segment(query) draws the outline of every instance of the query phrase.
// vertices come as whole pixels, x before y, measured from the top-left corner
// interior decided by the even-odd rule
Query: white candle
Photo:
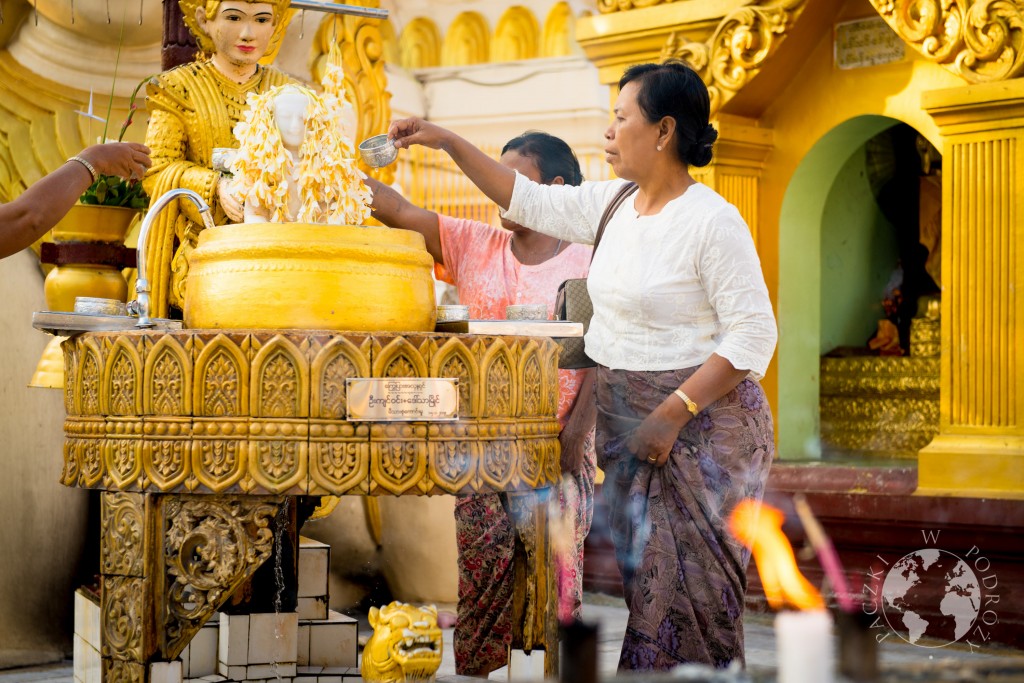
[[[778,613],[774,622],[778,666],[777,683],[829,683],[833,680],[834,663],[831,616],[825,610],[810,610],[806,611],[786,611]]]

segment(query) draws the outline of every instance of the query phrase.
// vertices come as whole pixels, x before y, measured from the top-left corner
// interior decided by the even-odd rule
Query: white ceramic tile
[[[300,539],[298,570],[298,597],[328,596],[329,559],[330,549],[328,545],[309,539]]]
[[[544,681],[544,667],[545,653],[539,649],[527,654],[521,650],[512,649],[510,655],[510,659],[508,667],[508,681]]]
[[[297,631],[297,654],[296,661],[299,666],[309,666],[309,647],[311,627],[309,623],[300,622]]]
[[[297,613],[300,620],[328,619],[328,601],[326,596],[319,597],[299,597],[297,600]]]
[[[295,663],[297,659],[298,615],[294,613],[267,613],[250,615],[248,664],[288,663]]]
[[[356,620],[331,610],[328,621],[310,621],[309,664],[314,666],[335,667],[355,667],[358,663],[357,643],[358,627]]]
[[[317,679],[317,683],[342,683],[343,681],[342,677],[338,676],[319,676]]]
[[[221,614],[219,629],[218,662],[229,667],[244,665],[248,663],[249,641],[249,625],[250,615],[237,615]],[[230,674],[226,672],[225,667],[218,667],[218,673],[231,678]]]
[[[88,644],[82,637],[75,635],[73,639],[73,652],[74,662],[73,667],[74,677],[78,679],[83,683],[101,683],[101,677],[102,661],[99,651]]]
[[[187,670],[185,678],[198,678],[217,673],[219,630],[217,625],[207,623],[199,630],[190,642],[188,648],[189,657],[186,661],[184,651],[181,656]]]
[[[84,593],[82,589],[75,591],[74,610],[74,621],[75,625],[74,632],[79,635],[94,648],[99,650],[100,646],[101,620],[100,606]]]
[[[324,667],[314,666],[308,666],[298,665],[296,671],[296,676],[314,676],[321,673]]]
[[[178,660],[167,662],[154,662],[150,664],[149,683],[182,683],[183,679],[182,668],[182,662]]]
[[[252,681],[272,680],[276,682],[278,679],[287,678],[294,678],[296,675],[296,667],[294,663],[287,664],[269,664],[249,665],[246,670],[245,681]]]
[[[247,666],[230,666],[228,669],[227,678],[233,681],[246,681]]]

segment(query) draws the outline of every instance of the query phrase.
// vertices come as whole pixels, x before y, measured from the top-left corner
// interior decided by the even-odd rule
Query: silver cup
[[[212,149],[211,160],[213,169],[223,175],[232,175],[231,166],[238,152],[237,148],[217,147]]]
[[[369,138],[360,143],[358,148],[362,158],[366,164],[374,168],[379,168],[389,165],[394,162],[397,157],[398,150],[394,145],[393,141],[388,139],[387,134],[381,134]]]
[[[436,320],[438,323],[466,321],[469,320],[469,307],[466,305],[438,305],[436,311]]]
[[[112,316],[123,316],[127,315],[126,304],[120,300],[114,299],[90,297],[76,297],[74,307],[74,312],[81,314]]]

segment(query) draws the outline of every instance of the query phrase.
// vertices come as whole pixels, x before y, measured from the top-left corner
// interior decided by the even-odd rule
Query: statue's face
[[[197,13],[197,18],[200,28],[209,35],[214,45],[216,58],[223,59],[235,67],[254,66],[267,51],[273,34],[275,25],[273,7],[270,3],[251,3],[238,0],[223,0],[218,6],[215,16],[206,18],[205,9],[200,8]]]
[[[274,99],[274,110],[275,120],[286,148],[296,150],[301,146],[305,136],[306,128],[306,113],[309,102],[307,97],[304,93],[293,90],[286,90]]]

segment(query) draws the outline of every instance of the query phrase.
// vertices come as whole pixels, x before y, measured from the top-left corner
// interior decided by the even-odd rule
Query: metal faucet
[[[168,191],[151,204],[141,225],[137,248],[137,276],[136,285],[137,295],[136,299],[128,304],[130,312],[138,315],[137,328],[151,328],[155,326],[155,322],[150,318],[150,292],[145,261],[146,248],[150,226],[155,218],[170,202],[180,198],[186,198],[192,201],[198,209],[203,220],[206,230],[215,227],[210,212],[210,207],[196,192],[183,188],[177,188]]]

